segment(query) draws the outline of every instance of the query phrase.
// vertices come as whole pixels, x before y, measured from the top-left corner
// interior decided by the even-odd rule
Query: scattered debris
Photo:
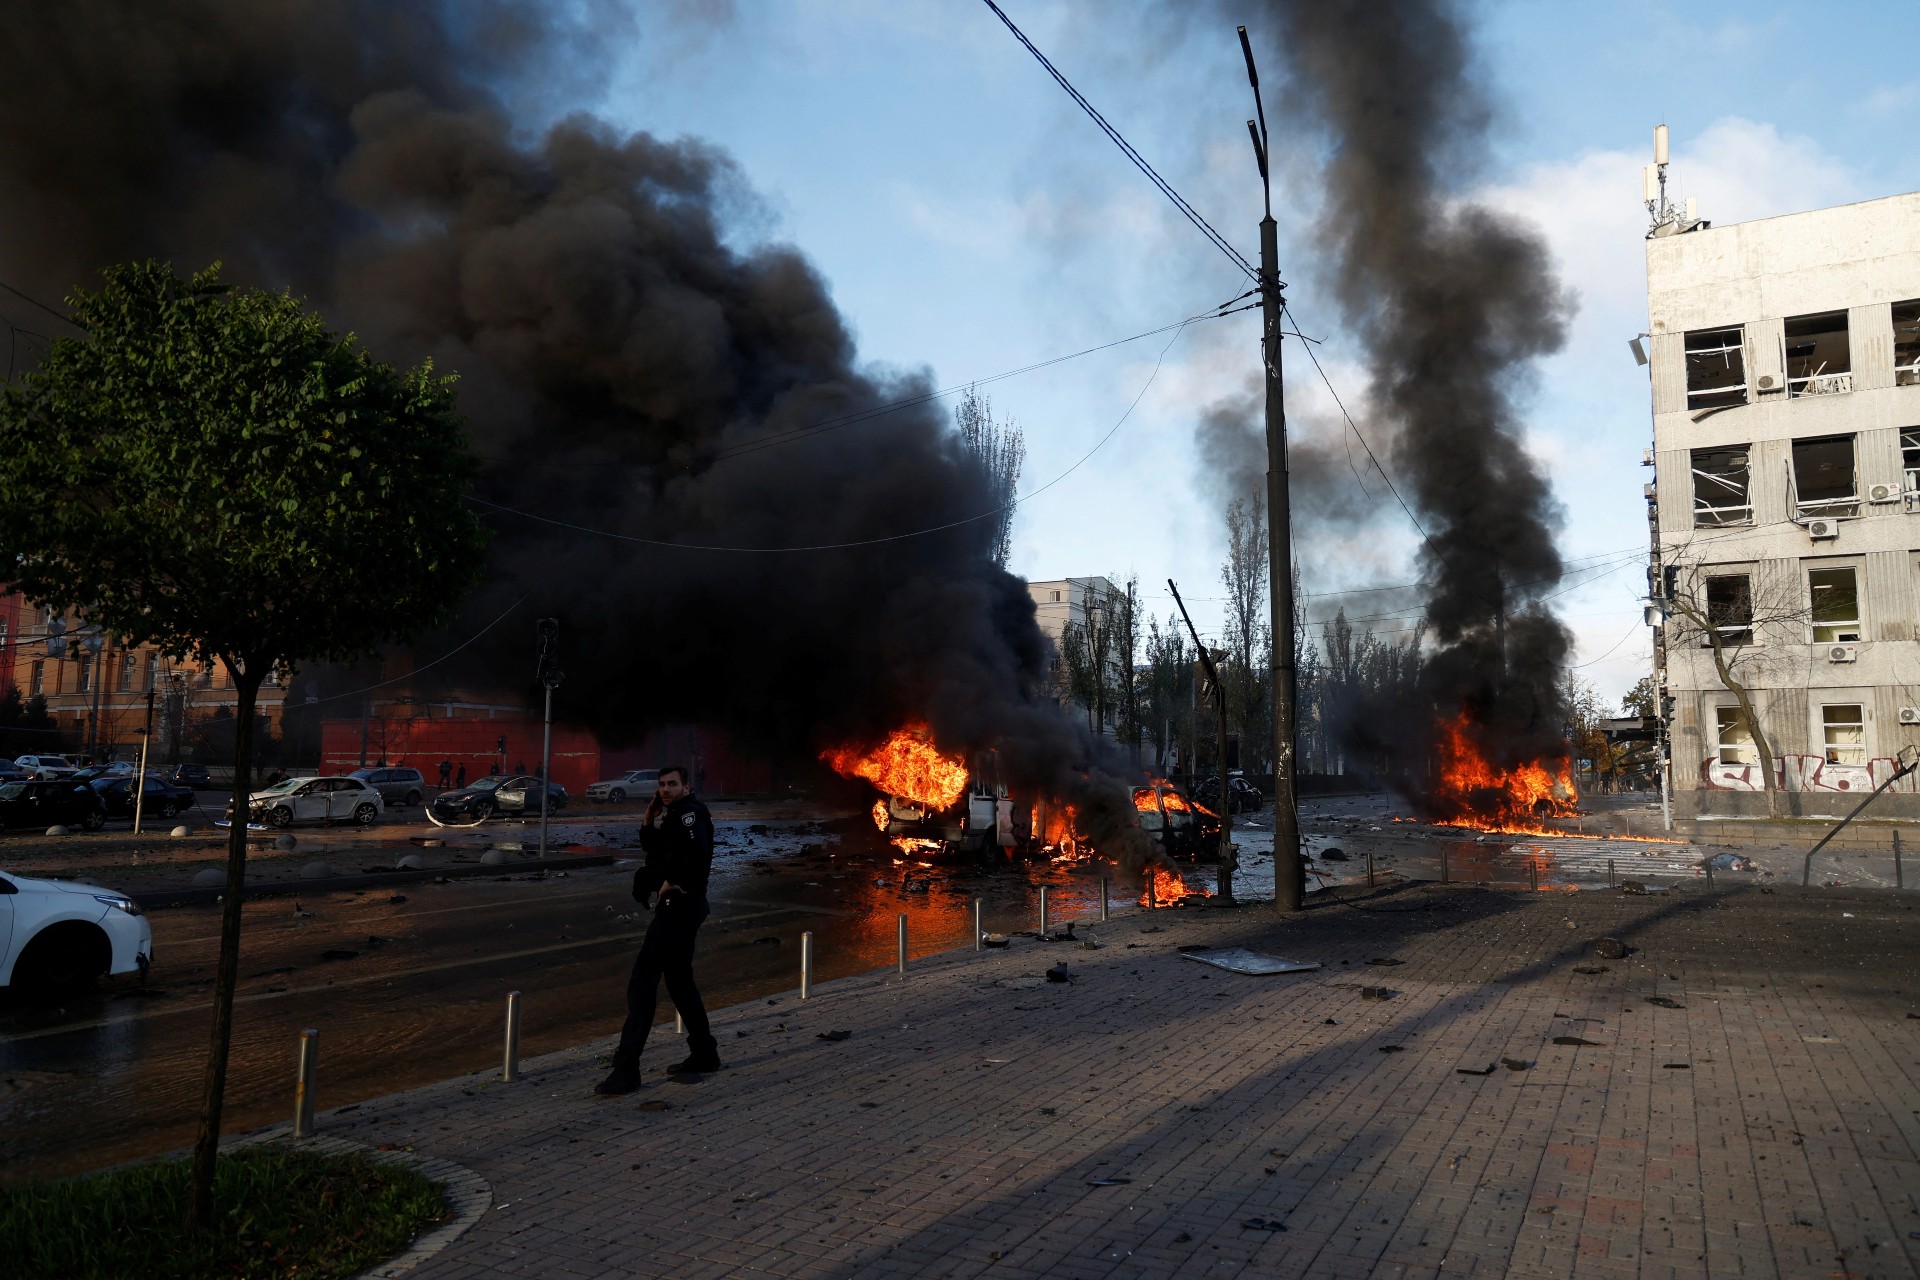
[[[1609,972],[1609,966],[1577,966],[1573,969],[1573,973],[1585,975],[1596,975]]]
[[[670,1109],[670,1104],[664,1100],[656,1099],[650,1099],[639,1103],[637,1109],[642,1111],[655,1112],[663,1112]]]
[[[1132,1179],[1123,1177],[1092,1180],[1086,1184],[1090,1187],[1106,1187],[1131,1184]]]
[[[1662,1064],[1663,1069],[1690,1070],[1690,1063],[1685,1063],[1675,1062],[1673,1063],[1666,1063]]]
[[[1593,944],[1593,949],[1596,955],[1606,959],[1622,959],[1628,954],[1628,949],[1624,943],[1617,939],[1608,937],[1599,939]]]
[[[1383,1053],[1395,1053],[1403,1051],[1404,1046],[1398,1045],[1384,1045],[1379,1047],[1379,1051]]]
[[[1707,864],[1715,869],[1750,872],[1754,870],[1754,865],[1748,858],[1731,853],[1721,853],[1707,859]]]
[[[1502,1057],[1499,1063],[1510,1071],[1516,1072],[1528,1070],[1534,1064],[1530,1061],[1506,1057]]]
[[[1669,1009],[1684,1009],[1685,1006],[1665,996],[1649,996],[1644,998],[1646,1003]]]
[[[1370,959],[1367,963],[1370,965],[1387,967],[1400,965],[1405,962],[1399,958],[1389,957],[1378,957]]]
[[[782,940],[774,936],[765,936],[754,940],[750,945],[761,946],[767,945],[776,946],[782,945]]]
[[[1839,1037],[1828,1034],[1803,1034],[1800,1038],[1803,1042],[1810,1043],[1835,1044],[1840,1043]]]
[[[1575,1036],[1555,1036],[1552,1042],[1556,1045],[1580,1047],[1604,1047],[1603,1042],[1596,1042]]]
[[[1074,980],[1074,976],[1065,964],[1060,964],[1047,969],[1045,975],[1049,982],[1059,984],[1070,983]]]
[[[1361,987],[1361,996],[1363,1000],[1376,1001],[1381,1001],[1393,998],[1398,993],[1391,989],[1384,987]]]
[[[988,947],[1005,948],[1011,943],[1009,935],[998,933],[987,933],[982,936],[982,944]]]
[[[1490,1076],[1496,1069],[1499,1063],[1489,1063],[1485,1069],[1461,1068],[1456,1068],[1456,1074],[1476,1076]]]
[[[1183,947],[1180,953],[1186,958],[1232,972],[1248,975],[1267,975],[1283,973],[1315,971],[1322,967],[1319,962],[1306,962],[1259,954],[1243,947],[1225,948],[1199,948],[1191,950]]]
[[[356,959],[360,953],[354,950],[344,949],[329,949],[321,952],[321,959],[327,961],[340,961]]]
[[[1284,1232],[1289,1229],[1283,1224],[1277,1221],[1270,1221],[1257,1217],[1242,1221],[1241,1228],[1252,1230],[1263,1230],[1273,1232]]]
[[[386,902],[390,905],[398,905],[405,904],[408,900],[406,895],[395,894],[388,897]]]
[[[1646,886],[1641,882],[1630,880],[1622,880],[1619,884],[1619,889],[1623,894],[1634,895],[1645,895],[1648,891]]]
[[[839,1042],[848,1040],[852,1034],[850,1030],[833,1030],[817,1033],[816,1038],[824,1041]]]

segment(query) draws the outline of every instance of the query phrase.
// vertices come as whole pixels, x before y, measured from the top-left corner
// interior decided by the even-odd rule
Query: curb
[[[383,1150],[360,1142],[334,1137],[291,1138],[289,1125],[282,1125],[223,1144],[229,1148],[271,1144],[328,1155],[361,1154],[376,1162],[410,1168],[439,1185],[446,1202],[449,1219],[417,1236],[401,1254],[356,1274],[353,1280],[387,1280],[404,1274],[444,1250],[478,1222],[492,1203],[492,1188],[486,1180],[465,1167],[443,1159],[405,1151]]]
[[[419,870],[404,869],[321,879],[247,883],[241,893],[242,900],[301,893],[318,893],[484,875],[495,876],[566,870],[611,865],[620,860],[620,854],[599,854],[494,865],[462,864]],[[129,895],[144,909],[189,905],[208,905],[222,900],[225,890],[216,888],[193,888],[142,892]]]

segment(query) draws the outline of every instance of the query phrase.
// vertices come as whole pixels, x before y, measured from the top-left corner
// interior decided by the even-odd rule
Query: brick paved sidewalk
[[[1094,927],[1100,950],[1020,939],[1008,950],[921,961],[905,985],[875,974],[717,1014],[727,1070],[701,1084],[663,1083],[658,1072],[684,1052],[669,1033],[647,1050],[647,1089],[622,1100],[589,1097],[606,1043],[540,1059],[512,1086],[470,1077],[322,1116],[323,1135],[405,1146],[464,1165],[492,1183],[494,1206],[475,1228],[412,1274],[421,1278],[663,1276],[1913,1276],[1920,1261],[1920,895],[1787,889],[1653,895],[1507,893],[1456,886],[1421,886],[1317,905],[1292,921],[1267,908],[1167,910]],[[1182,959],[1178,946],[1237,944],[1326,964],[1318,973],[1246,978]],[[1609,934],[1635,949],[1625,960],[1595,960],[1587,944]],[[1049,985],[1043,970],[1064,960],[1076,981]]]

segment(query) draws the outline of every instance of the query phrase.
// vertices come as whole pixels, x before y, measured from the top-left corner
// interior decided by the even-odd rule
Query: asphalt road
[[[469,1072],[479,1081],[499,1069],[505,993],[523,991],[522,1053],[531,1056],[618,1032],[626,977],[647,918],[629,896],[630,864],[544,877],[529,873],[247,903],[224,1129],[232,1134],[284,1119],[291,1113],[297,1036],[304,1027],[320,1031],[318,1104],[333,1107]],[[697,973],[710,1006],[795,997],[802,930],[815,933],[816,976],[823,980],[893,964],[898,914],[909,915],[911,954],[921,955],[970,942],[972,898],[984,898],[988,929],[1032,929],[1039,884],[1050,885],[1055,921],[1097,912],[1098,867],[926,865],[899,862],[890,846],[854,833],[843,843],[811,823],[722,823],[710,921],[703,931]],[[57,1176],[180,1148],[193,1140],[210,1028],[210,988],[218,942],[218,907],[171,908],[154,913],[155,963],[148,985],[121,979],[60,1007],[0,1006],[0,1178]],[[644,1064],[653,1073],[681,1056],[663,992],[660,1032]]]

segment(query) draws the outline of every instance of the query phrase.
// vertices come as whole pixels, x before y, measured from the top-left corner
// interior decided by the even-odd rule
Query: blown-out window
[[[1862,704],[1830,704],[1822,707],[1823,743],[1826,762],[1839,764],[1866,765],[1867,759]]]
[[[1693,481],[1693,507],[1695,528],[1751,523],[1749,451],[1743,448],[1694,450],[1691,454]]]
[[[1795,440],[1792,447],[1792,475],[1796,518],[1852,516],[1858,514],[1858,499],[1853,435]]]
[[[1705,581],[1705,605],[1709,626],[1723,644],[1744,645],[1752,642],[1752,599],[1749,576],[1744,574],[1708,576]],[[1711,640],[1703,640],[1703,644],[1711,644]]]
[[[1850,354],[1847,311],[1833,312],[1787,318],[1784,329],[1789,395],[1795,397],[1840,393],[1851,391]]]
[[[1920,385],[1920,299],[1894,303],[1892,309],[1894,359],[1896,386]]]
[[[1859,642],[1862,636],[1861,614],[1856,570],[1852,565],[1810,569],[1808,575],[1811,604],[1812,641],[1819,644]]]
[[[1689,409],[1733,406],[1748,403],[1743,348],[1743,327],[1734,326],[1729,328],[1694,331],[1685,334],[1685,361]]]

